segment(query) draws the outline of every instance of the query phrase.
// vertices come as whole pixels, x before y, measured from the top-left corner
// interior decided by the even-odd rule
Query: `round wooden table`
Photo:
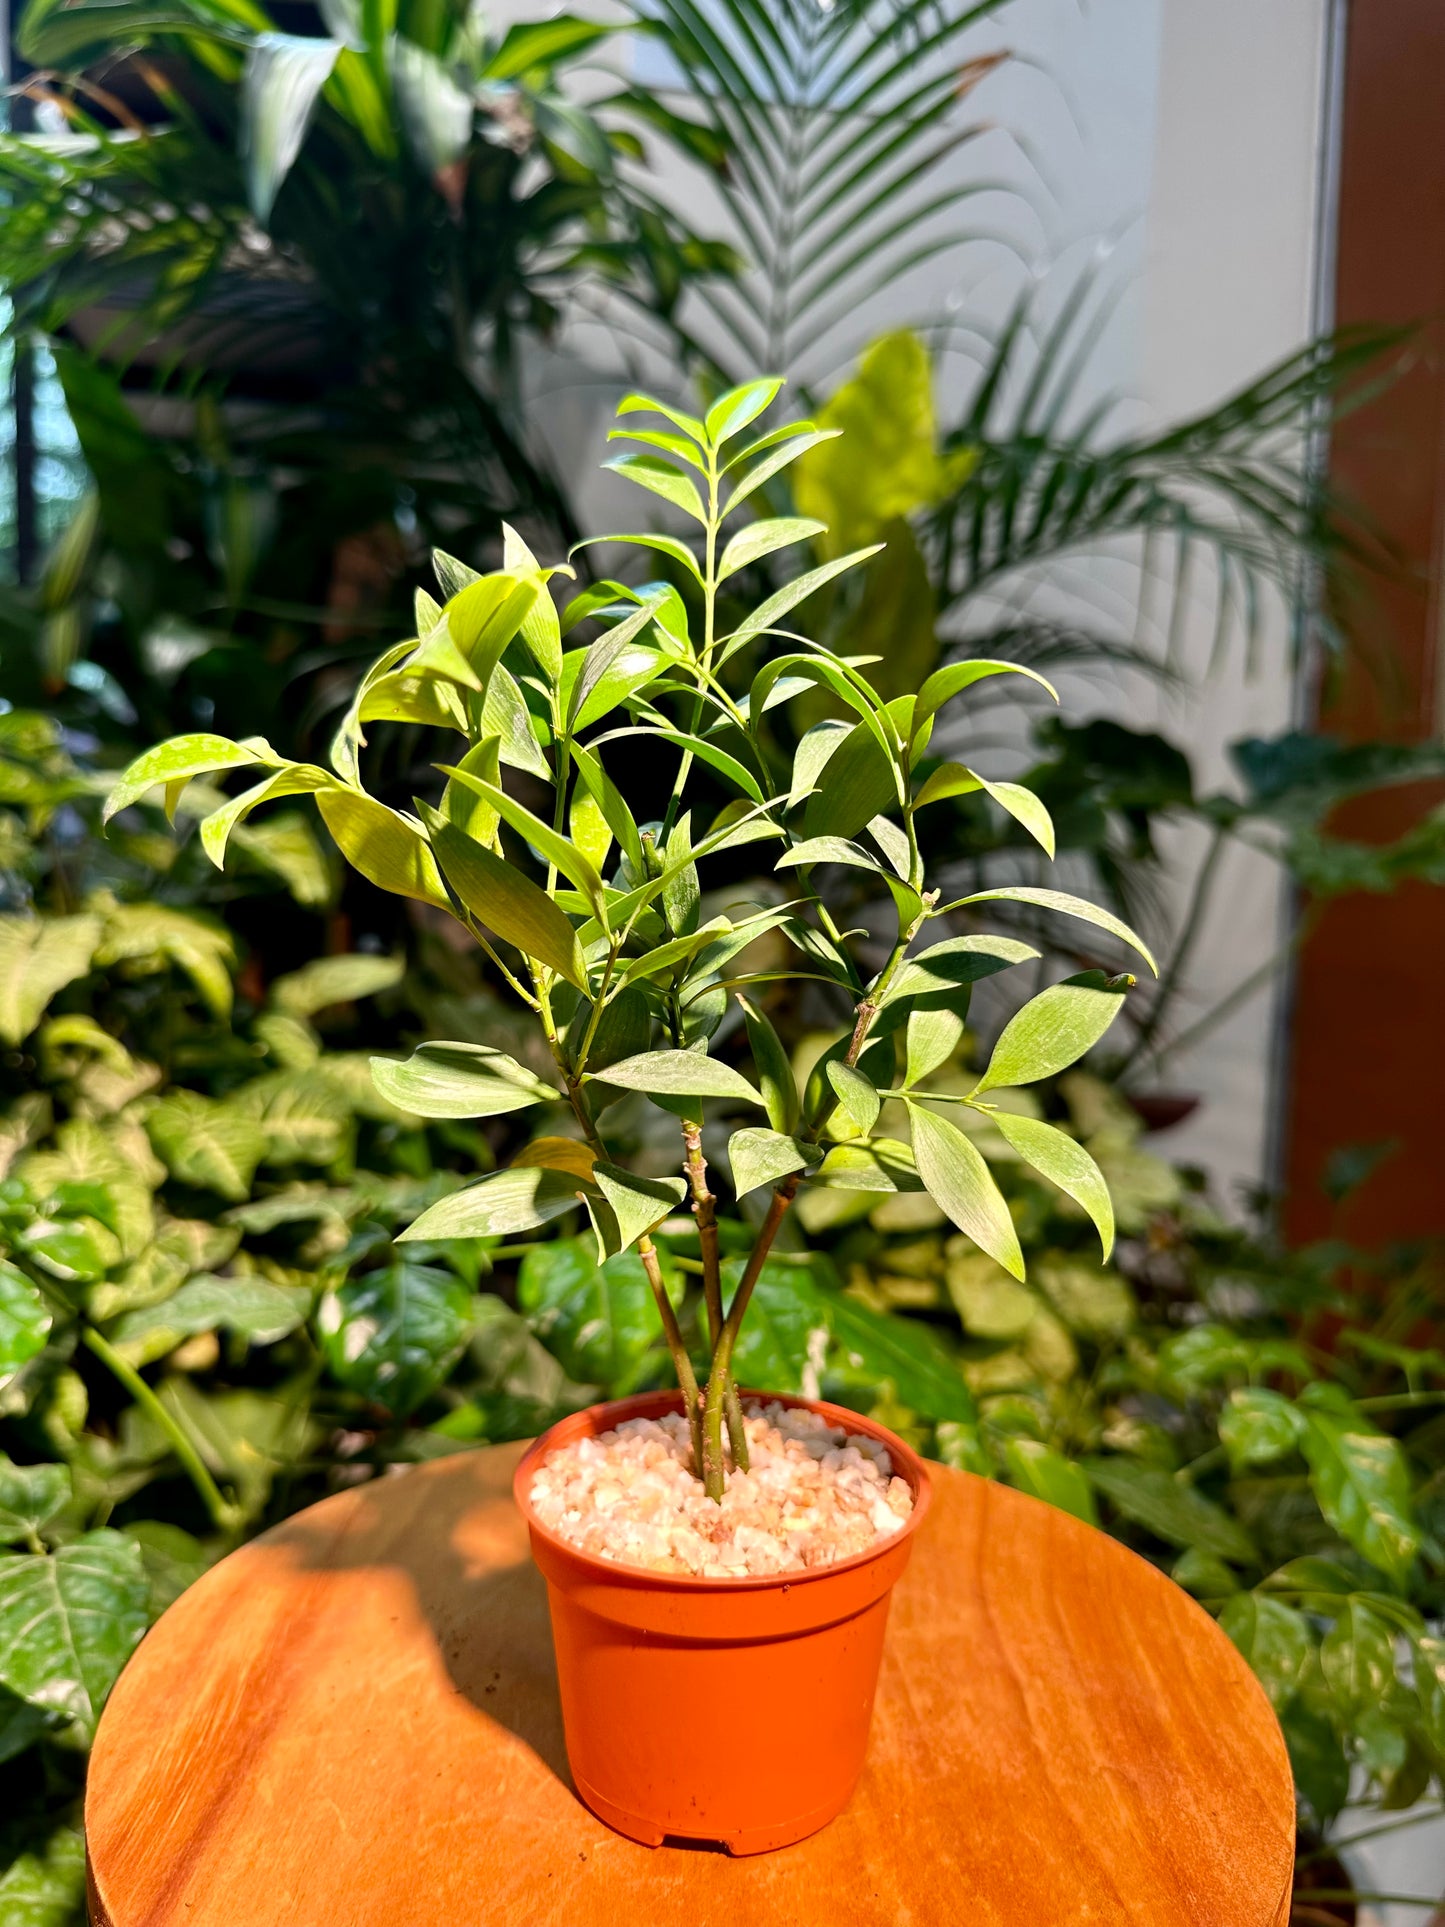
[[[100,1725],[86,1800],[92,1921],[99,1927],[623,1927],[662,1922],[719,1927],[1283,1927],[1289,1910],[1295,1802],[1285,1748],[1267,1701],[1240,1656],[1197,1605],[1146,1562],[1070,1517],[1001,1486],[935,1467],[936,1504],[895,1597],[867,1769],[848,1810],[817,1836],[777,1853],[736,1860],[714,1851],[642,1847],[609,1832],[569,1788],[545,1597],[508,1486],[521,1447],[506,1445],[433,1462],[328,1499],[226,1558],[166,1612],[123,1673]],[[761,1732],[758,1746],[806,1747],[808,1734]]]

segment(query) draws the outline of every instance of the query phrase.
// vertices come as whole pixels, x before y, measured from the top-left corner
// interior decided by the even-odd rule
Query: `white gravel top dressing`
[[[688,1425],[681,1414],[627,1420],[613,1430],[560,1447],[537,1468],[529,1496],[538,1518],[555,1535],[598,1557],[663,1572],[722,1578],[756,1577],[825,1566],[859,1554],[900,1530],[912,1511],[912,1493],[906,1481],[894,1475],[886,1447],[866,1435],[849,1433],[808,1410],[751,1402],[744,1408],[751,1470],[728,1472],[722,1504],[709,1500],[692,1472]]]

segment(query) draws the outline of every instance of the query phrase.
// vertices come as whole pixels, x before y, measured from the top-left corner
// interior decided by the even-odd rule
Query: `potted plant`
[[[1004,899],[1083,919],[1149,955],[1117,917],[1078,898],[1029,885],[995,887],[945,903],[924,873],[915,819],[938,799],[979,791],[1053,853],[1052,824],[1034,794],[928,753],[943,706],[987,677],[1039,674],[1012,662],[968,659],[935,670],[916,692],[885,702],[855,659],[790,635],[790,610],[877,551],[867,547],[812,568],[737,618],[719,592],[754,561],[819,534],[815,520],[740,516],[769,479],[831,432],[804,421],[753,430],[782,385],[766,378],[725,393],[700,419],[629,394],[614,434],[639,446],[610,464],[697,527],[696,544],[658,532],[606,538],[666,555],[688,585],[599,583],[557,611],[547,569],[509,532],[501,570],[482,575],[438,554],[442,602],[418,595],[416,635],[383,653],[361,682],[324,768],[287,761],[263,740],[184,735],[143,754],[111,792],[109,815],[163,784],[172,807],[192,778],[248,769],[256,780],[201,822],[202,845],[219,866],[231,832],[262,802],[310,794],[344,856],[377,885],[456,917],[541,1027],[549,1077],[488,1046],[431,1041],[406,1061],[373,1060],[378,1089],[416,1115],[475,1119],[546,1106],[566,1115],[503,1168],[431,1205],[404,1238],[515,1237],[583,1210],[605,1255],[636,1247],[648,1278],[678,1386],[569,1417],[522,1459],[516,1488],[550,1592],[570,1759],[579,1791],[604,1819],[639,1840],[692,1836],[751,1852],[801,1838],[840,1810],[861,1767],[890,1591],[928,1504],[927,1475],[909,1447],[869,1419],[806,1399],[759,1402],[735,1384],[731,1360],[753,1290],[802,1185],[929,1193],[956,1224],[1016,1277],[1024,1270],[1013,1218],[964,1122],[982,1123],[1089,1213],[1108,1253],[1114,1217],[1100,1170],[1073,1136],[1009,1107],[1008,1091],[1065,1069],[1104,1036],[1134,979],[1093,970],[1039,991],[1005,1024],[982,1076],[955,1094],[918,1086],[958,1049],[974,983],[1039,956],[1022,941],[938,921]],[[383,719],[456,735],[438,798],[403,814],[369,795],[360,772],[367,725]],[[842,1030],[800,1085],[760,999],[782,977],[810,979],[837,1003]],[[701,871],[726,851],[767,840],[786,894],[703,916]],[[729,1297],[704,1127],[735,1116],[725,1155],[737,1199],[767,1198]],[[652,1232],[687,1203],[699,1236],[703,1304],[696,1363]],[[676,1167],[661,1176],[616,1161],[607,1111],[627,1098],[675,1119]],[[830,913],[825,878],[838,864],[868,873],[889,913],[886,932],[841,930]],[[782,767],[769,714],[817,688],[836,712],[807,729]],[[663,763],[675,774],[661,819],[639,823],[625,793]],[[694,812],[701,765],[731,797],[706,824]],[[787,940],[786,963],[751,970],[743,953],[765,933]],[[757,1746],[761,1733],[807,1736],[802,1746]],[[584,621],[601,630],[586,646],[563,646]]]

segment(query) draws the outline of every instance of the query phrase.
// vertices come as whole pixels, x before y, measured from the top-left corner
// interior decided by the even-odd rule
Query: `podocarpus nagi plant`
[[[811,569],[723,628],[719,590],[755,561],[821,533],[819,522],[793,517],[733,522],[765,482],[830,432],[802,420],[741,440],[782,386],[766,378],[725,393],[700,420],[634,393],[617,410],[665,424],[611,432],[641,447],[609,464],[698,527],[697,547],[667,533],[601,538],[665,554],[690,585],[601,583],[578,594],[559,617],[545,569],[509,531],[501,570],[482,575],[438,553],[442,603],[418,594],[415,636],[383,653],[362,680],[332,747],[330,770],[282,759],[264,740],[188,734],[144,753],[114,787],[109,816],[162,784],[172,809],[192,778],[251,768],[260,779],[205,818],[198,834],[217,865],[232,831],[261,803],[309,793],[346,859],[377,885],[455,916],[541,1025],[555,1070],[554,1084],[488,1045],[428,1042],[407,1061],[372,1060],[378,1089],[416,1115],[481,1118],[566,1099],[581,1137],[537,1137],[510,1165],[423,1211],[405,1238],[514,1237],[583,1206],[604,1255],[638,1247],[692,1428],[695,1466],[712,1498],[721,1499],[728,1461],[747,1467],[747,1444],[732,1363],[740,1325],[781,1223],[803,1183],[875,1191],[926,1189],[955,1223],[1018,1278],[1024,1266],[1010,1211],[972,1139],[936,1105],[985,1113],[1015,1152],[1080,1204],[1110,1248],[1113,1213],[1100,1170],[1074,1137],[1012,1109],[998,1094],[1064,1070],[1104,1036],[1134,979],[1093,970],[1041,990],[1004,1027],[982,1076],[965,1091],[916,1090],[957,1048],[974,982],[1039,956],[1027,943],[970,929],[914,950],[930,923],[1001,898],[1081,918],[1150,956],[1114,915],[1072,895],[1023,885],[992,888],[944,904],[927,882],[916,815],[943,797],[981,791],[1053,854],[1049,814],[1029,790],[928,755],[942,707],[985,678],[1020,674],[1054,694],[1038,673],[1005,661],[968,659],[935,671],[917,692],[885,702],[868,679],[869,658],[844,657],[788,631],[788,613],[827,582],[877,553],[868,547]],[[437,801],[403,814],[371,797],[361,779],[366,725],[383,718],[461,737]],[[768,1124],[734,1130],[727,1153],[735,1195],[772,1190],[731,1300],[727,1304],[703,1129],[706,1104],[761,1109]],[[847,1013],[842,1033],[800,1085],[755,991],[785,977],[827,985]],[[696,1371],[650,1233],[689,1198],[700,1236],[707,1368]],[[761,839],[781,844],[774,867],[793,895],[701,921],[700,863]],[[634,1092],[679,1120],[679,1174],[646,1177],[613,1161],[604,1113]],[[838,864],[869,872],[893,907],[881,968],[867,969],[873,933],[837,927],[818,876]],[[639,823],[603,752],[621,744],[677,758],[663,819]],[[816,687],[842,712],[809,728],[782,769],[767,714]],[[736,794],[707,826],[694,822],[689,784],[702,762]],[[793,955],[775,969],[747,970],[746,949],[769,931],[785,937]],[[504,768],[551,793],[550,821],[503,784]],[[737,1034],[729,997],[741,1015],[753,1078],[721,1055]],[[879,1131],[895,1099],[912,1142]],[[563,646],[584,621],[601,630],[586,646]]]

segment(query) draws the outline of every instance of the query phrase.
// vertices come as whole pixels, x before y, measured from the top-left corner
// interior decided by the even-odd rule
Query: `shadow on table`
[[[508,1487],[499,1491],[495,1478],[473,1476],[478,1460],[469,1453],[366,1485],[282,1524],[266,1537],[304,1568],[337,1572],[391,1567],[405,1576],[454,1690],[521,1740],[570,1789],[544,1579],[530,1559]]]

